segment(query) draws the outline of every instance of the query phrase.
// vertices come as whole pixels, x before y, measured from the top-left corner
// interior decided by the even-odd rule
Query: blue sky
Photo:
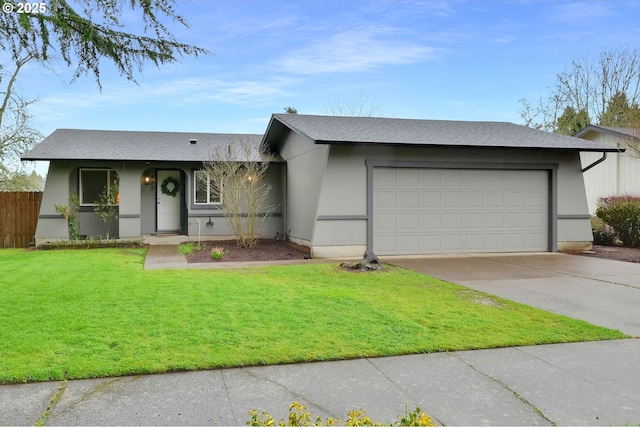
[[[571,60],[622,45],[640,48],[640,1],[444,1],[319,1],[295,1],[203,0],[178,2],[178,11],[190,24],[190,28],[170,27],[180,41],[206,48],[214,54],[197,58],[182,58],[181,62],[157,69],[151,64],[137,77],[138,85],[125,80],[106,61],[101,73],[103,89],[101,93],[91,75],[70,82],[73,73],[60,61],[50,71],[32,66],[21,75],[21,88],[27,97],[40,99],[33,107],[37,126],[45,136],[57,128],[263,133],[271,115],[290,105],[307,114],[330,114],[333,107],[356,101],[368,105],[378,116],[412,118],[520,122],[520,98],[536,99]]]

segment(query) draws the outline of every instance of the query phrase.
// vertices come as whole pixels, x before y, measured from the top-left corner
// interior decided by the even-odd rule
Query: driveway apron
[[[614,329],[635,337],[640,337],[640,264],[565,254],[546,254],[465,255],[412,258],[389,258],[383,260],[397,266],[409,269],[497,296]]]

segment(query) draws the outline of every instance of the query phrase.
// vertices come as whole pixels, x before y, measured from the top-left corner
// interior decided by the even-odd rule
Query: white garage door
[[[414,168],[375,168],[373,175],[373,216],[374,252],[378,255],[392,255],[444,253],[548,251],[548,171],[535,170],[418,169]]]

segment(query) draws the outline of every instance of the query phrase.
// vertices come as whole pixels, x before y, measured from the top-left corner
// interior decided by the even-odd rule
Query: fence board
[[[0,248],[18,247],[25,247],[35,240],[35,233],[38,217],[40,204],[42,196],[42,192],[0,192]]]

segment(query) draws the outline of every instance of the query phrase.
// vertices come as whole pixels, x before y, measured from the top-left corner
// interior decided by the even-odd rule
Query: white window
[[[101,194],[106,191],[108,195],[118,191],[118,175],[116,171],[109,169],[80,169],[79,180],[79,196],[81,205],[95,206],[99,202]],[[119,196],[116,192],[116,201],[119,201]]]
[[[194,172],[194,204],[198,205],[215,204],[220,204],[221,200],[220,195],[212,188],[210,174],[206,171],[199,170]]]

